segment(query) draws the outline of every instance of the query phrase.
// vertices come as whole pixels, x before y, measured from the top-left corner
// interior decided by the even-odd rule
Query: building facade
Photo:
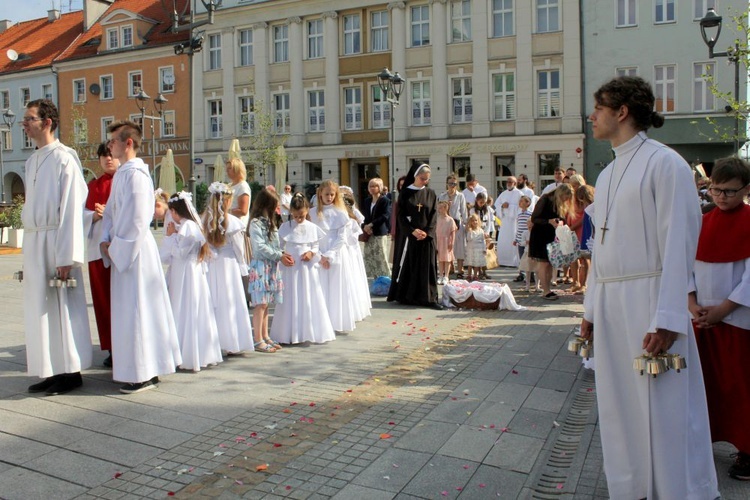
[[[581,167],[584,136],[581,94],[580,12],[577,0],[514,2],[498,0],[420,0],[383,3],[370,0],[352,0],[345,5],[331,0],[313,2],[293,0],[259,1],[225,0],[216,14],[214,25],[206,26],[203,52],[195,56],[194,120],[196,156],[208,159],[227,151],[231,138],[239,138],[243,148],[248,148],[259,113],[271,114],[275,133],[287,136],[288,180],[300,187],[332,178],[363,194],[368,178],[379,176],[393,186],[415,160],[432,165],[435,189],[442,190],[444,177],[453,170],[462,179],[471,172],[496,196],[505,175],[525,173],[540,187],[551,179],[555,165]],[[406,79],[399,105],[394,109],[395,157],[391,159],[391,107],[380,91],[377,76],[386,67]],[[270,171],[258,180],[265,185],[274,180]]]
[[[666,121],[662,128],[649,130],[649,136],[672,147],[693,165],[734,154],[734,140],[720,140],[706,117],[710,117],[726,130],[733,130],[734,122],[723,110],[727,103],[711,94],[706,76],[711,74],[721,92],[734,93],[734,65],[728,65],[726,58],[709,59],[708,48],[702,40],[699,22],[709,8],[717,8],[724,19],[722,34],[715,48],[718,53],[733,44],[736,38],[744,39],[744,32],[736,31],[732,17],[747,12],[748,5],[746,0],[701,0],[638,2],[627,0],[583,0],[582,7],[584,77],[582,81],[586,116],[594,110],[593,92],[606,81],[618,75],[638,75],[650,82],[656,95],[656,111],[665,115]],[[593,181],[613,157],[608,143],[594,140],[588,123],[585,153],[587,178]],[[743,65],[740,80],[740,101],[746,101],[747,74]],[[743,120],[739,129],[744,135],[745,125]]]

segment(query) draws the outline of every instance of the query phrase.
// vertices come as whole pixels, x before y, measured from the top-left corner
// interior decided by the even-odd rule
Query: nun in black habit
[[[393,263],[392,280],[387,300],[403,304],[442,309],[438,301],[437,279],[436,228],[437,217],[436,204],[436,193],[427,186],[431,173],[429,165],[421,164],[410,169],[397,200],[398,210]]]

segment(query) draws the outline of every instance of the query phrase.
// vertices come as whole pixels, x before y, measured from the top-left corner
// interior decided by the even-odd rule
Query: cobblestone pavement
[[[129,396],[119,394],[109,372],[98,366],[84,373],[84,388],[68,395],[53,397],[30,396],[25,389],[33,380],[26,376],[20,286],[9,278],[20,265],[20,255],[0,256],[0,449],[0,498],[264,498],[359,499],[402,498],[607,498],[598,432],[593,375],[565,348],[581,313],[580,297],[565,294],[554,304],[516,290],[516,299],[530,309],[522,312],[437,311],[399,307],[375,299],[373,314],[352,332],[327,345],[288,347],[273,355],[247,354],[196,374],[182,372],[166,377],[158,390]],[[750,486],[725,478],[730,447],[715,447],[723,498],[748,498]],[[512,277],[510,271],[491,271],[498,281]],[[97,352],[95,365],[105,357]]]

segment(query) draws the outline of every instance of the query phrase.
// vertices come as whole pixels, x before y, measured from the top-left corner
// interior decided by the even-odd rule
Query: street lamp
[[[717,42],[721,32],[722,22],[722,17],[717,15],[714,8],[709,8],[705,16],[700,21],[700,26],[702,39],[709,49],[709,58],[722,57],[727,57],[735,67],[734,93],[735,103],[739,102],[740,86],[740,50],[739,41],[735,41],[735,47],[730,47],[724,52],[714,52],[714,47]],[[740,145],[739,128],[740,117],[738,112],[735,112],[734,140],[735,144],[735,154],[739,152]],[[711,36],[711,32],[707,33],[707,30],[713,30],[716,29],[715,36]],[[731,106],[726,107],[727,112],[731,111]]]
[[[2,136],[0,133],[0,191],[1,195],[0,204],[5,204],[5,193],[4,178],[3,149],[7,146],[2,143]],[[4,123],[8,129],[10,135],[12,129],[12,125],[14,124],[16,117],[14,112],[10,109],[6,109],[2,115]]]
[[[399,105],[399,100],[402,93],[405,80],[398,73],[392,74],[388,68],[384,68],[377,76],[379,85],[383,95],[390,104],[391,108],[390,120],[391,124],[390,130],[391,148],[391,161],[390,159],[391,180],[390,184],[392,190],[395,190],[395,120],[395,107]]]
[[[162,122],[163,107],[168,101],[161,93],[153,100],[156,106],[156,110],[159,116],[146,115],[146,109],[151,98],[141,89],[135,97],[137,106],[141,113],[141,124],[143,128],[145,118],[150,120],[152,164],[153,173],[155,174],[156,158],[156,150],[154,124],[155,121]]]

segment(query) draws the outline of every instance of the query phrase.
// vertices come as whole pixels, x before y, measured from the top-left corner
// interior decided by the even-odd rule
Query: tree
[[[243,145],[243,158],[248,166],[248,178],[256,181],[259,176],[267,180],[268,166],[274,166],[277,160],[278,147],[286,142],[288,135],[276,132],[281,124],[288,127],[288,123],[284,124],[276,121],[285,119],[267,110],[262,101],[255,101],[253,108],[253,117],[249,127],[251,134],[247,141],[247,145]]]

